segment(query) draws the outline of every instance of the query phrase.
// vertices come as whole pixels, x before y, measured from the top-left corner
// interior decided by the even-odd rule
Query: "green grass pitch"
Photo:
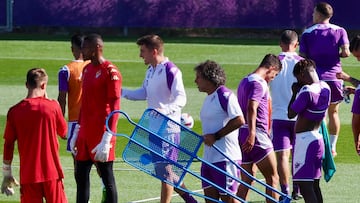
[[[201,125],[199,119],[199,113],[205,94],[199,93],[194,82],[195,75],[193,69],[195,65],[208,59],[218,61],[224,68],[227,75],[227,86],[235,91],[240,80],[247,74],[255,69],[265,54],[270,53],[278,54],[280,50],[277,40],[256,40],[196,38],[165,39],[165,54],[181,68],[188,99],[187,104],[183,111],[191,114],[195,120],[194,132],[201,133]],[[26,96],[25,79],[26,70],[33,67],[42,67],[46,69],[49,75],[48,95],[52,98],[57,98],[57,73],[60,67],[72,59],[69,42],[63,39],[37,38],[35,36],[25,37],[19,37],[10,40],[0,35],[0,42],[2,46],[0,53],[0,132],[3,133],[5,124],[7,109]],[[321,185],[325,203],[337,202],[360,202],[357,188],[360,175],[359,157],[355,153],[351,129],[351,104],[341,104],[340,110],[341,126],[340,137],[338,143],[338,155],[335,159],[337,166],[337,171],[331,181],[327,184],[322,178]],[[118,137],[117,160],[114,166],[119,197],[119,202],[159,202],[158,197],[160,193],[160,182],[152,177],[131,167],[121,160],[121,152],[127,142],[126,138]],[[122,74],[124,87],[135,88],[141,85],[146,68],[141,58],[139,58],[138,48],[135,43],[135,39],[117,39],[104,37],[105,45],[104,56],[118,66]],[[65,173],[65,188],[69,202],[75,202],[76,186],[73,175],[72,159],[69,153],[65,152],[65,141],[59,140],[61,146],[60,154]],[[137,102],[122,100],[121,107],[135,121],[140,118],[146,106],[146,102]],[[91,202],[100,202],[101,196],[101,189],[100,180],[96,174],[95,169],[91,172]],[[353,56],[342,60],[344,70],[360,79],[360,72],[356,70],[360,65]],[[185,182],[190,189],[196,191],[201,189],[200,180],[190,177],[186,177]],[[134,127],[122,119],[119,123],[119,132],[129,135]],[[19,190],[17,187],[15,196],[8,197],[1,195],[0,202],[19,202]],[[264,198],[257,196],[252,192],[250,202],[262,202]],[[16,155],[13,163],[14,173],[18,173],[18,160]],[[199,171],[201,163],[194,163],[191,167],[193,171]],[[0,155],[3,151],[3,139],[0,139]],[[175,196],[172,202],[182,202],[180,198]],[[201,198],[199,202],[205,202]]]

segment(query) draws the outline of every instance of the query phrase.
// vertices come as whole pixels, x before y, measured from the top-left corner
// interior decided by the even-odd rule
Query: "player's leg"
[[[301,193],[303,196],[305,202],[314,203],[321,203],[319,202],[318,201],[317,196],[314,190],[314,182],[312,181],[295,181],[296,184],[299,185]]]
[[[93,163],[91,160],[85,161],[78,161],[77,159],[76,163],[75,178],[77,186],[76,202],[79,203],[88,203],[90,195],[90,180],[89,176],[91,168]]]
[[[108,161],[110,162],[97,162],[97,165],[101,175],[102,180],[104,184],[106,191],[106,201],[104,202],[111,203],[116,203],[118,200],[117,189],[114,175],[113,170],[113,161]]]
[[[249,188],[244,185],[245,184],[240,184],[237,191],[237,196],[244,200],[248,200],[247,199],[249,192]],[[255,165],[252,163],[244,163],[240,165],[245,171],[249,173],[250,173],[254,178],[257,170],[257,168],[253,166]],[[241,180],[250,185],[254,184],[253,183],[253,179],[252,179],[245,174],[246,173],[241,172]]]
[[[272,141],[277,161],[277,168],[278,172],[281,191],[286,194],[290,194],[290,166],[289,162],[293,141],[295,134],[294,129],[295,121],[282,120],[274,119],[272,123]]]
[[[322,193],[320,187],[320,179],[315,179],[314,182],[314,187],[313,185],[315,193],[317,198],[317,202],[320,203],[324,202],[323,201]]]
[[[328,126],[330,139],[331,148],[332,150],[333,156],[336,156],[337,155],[336,148],[337,141],[340,130],[340,125],[339,112],[339,104],[341,103],[331,103],[328,109],[328,116],[329,122]]]
[[[161,196],[160,203],[170,203],[171,201],[172,196],[174,188],[174,187],[162,181],[161,184]]]
[[[97,174],[99,175],[101,181],[102,191],[102,196],[101,203],[105,203],[106,201],[106,189],[102,179],[101,173],[98,166],[98,162],[94,163],[94,164],[96,167]]]
[[[331,147],[332,149],[333,156],[337,156],[336,147],[337,141],[340,130],[339,108],[340,103],[343,99],[343,81],[339,80],[335,80],[333,81],[326,81],[330,88],[331,92],[331,98],[330,105],[328,109],[328,121],[329,119],[328,128],[329,134]]]
[[[271,152],[260,161],[256,163],[257,166],[263,175],[265,179],[266,183],[274,188],[277,188],[279,182],[279,178],[277,170],[277,165],[275,153],[274,151],[269,151]],[[278,199],[278,194],[275,192],[267,188],[266,190],[266,194],[273,197],[273,198]],[[266,202],[273,202],[271,201],[267,199]]]
[[[20,198],[21,202],[42,203],[43,203],[43,194],[42,189],[43,191],[42,184],[40,183],[35,183],[31,184],[20,184],[21,192]]]
[[[43,183],[42,183],[45,199],[47,203],[66,203],[68,202],[65,194],[63,182],[61,179],[59,179],[57,180],[47,181]]]
[[[186,203],[197,203],[197,202],[193,196],[189,193],[188,193],[176,188],[174,188],[175,192],[177,192],[180,196],[185,202]],[[184,183],[183,183],[179,186],[182,188],[186,190],[187,190],[187,189]]]
[[[290,175],[290,168],[289,163],[290,153],[290,149],[286,149],[286,150],[276,152],[277,164],[277,168],[279,177],[280,187],[282,192],[286,194],[290,194],[290,187],[289,183]]]

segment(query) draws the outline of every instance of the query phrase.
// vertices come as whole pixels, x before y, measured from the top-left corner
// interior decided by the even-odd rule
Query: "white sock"
[[[338,135],[330,135],[330,141],[331,149],[335,151],[336,151],[336,145],[338,137]]]

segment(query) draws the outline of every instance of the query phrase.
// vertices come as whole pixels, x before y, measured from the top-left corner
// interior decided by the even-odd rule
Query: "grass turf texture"
[[[235,91],[240,79],[255,69],[265,54],[270,53],[277,54],[280,50],[276,40],[209,39],[203,38],[165,39],[165,54],[180,67],[183,73],[184,82],[188,98],[188,102],[183,111],[191,114],[195,120],[194,132],[201,133],[201,126],[199,120],[199,112],[205,93],[199,93],[194,82],[194,66],[203,61],[209,59],[219,62],[225,69],[227,76],[227,86]],[[57,98],[57,72],[61,66],[71,60],[70,43],[63,38],[55,39],[48,38],[44,39],[40,38],[33,40],[29,37],[14,38],[0,36],[0,42],[3,48],[0,53],[0,132],[4,131],[6,114],[9,107],[16,103],[26,95],[26,90],[24,85],[26,71],[32,67],[42,67],[46,69],[49,75],[48,95],[52,98]],[[351,130],[351,104],[341,104],[340,111],[340,117],[342,122],[340,136],[337,147],[338,155],[335,159],[338,169],[332,180],[328,183],[322,181],[322,190],[325,202],[358,202],[356,187],[360,173],[359,158],[355,153]],[[119,202],[128,202],[156,197],[160,194],[160,184],[158,180],[125,164],[121,159],[121,153],[128,140],[124,138],[119,138],[117,143],[117,155],[118,159],[114,166],[119,196]],[[146,67],[139,56],[138,49],[133,39],[129,40],[122,40],[104,37],[105,45],[104,56],[118,66],[123,76],[123,87],[134,88],[141,86]],[[73,176],[72,158],[65,150],[65,141],[60,140],[60,154],[65,173],[65,189],[70,202],[75,202],[76,186]],[[146,102],[137,102],[122,100],[122,109],[128,113],[132,119],[136,120],[141,117],[143,111],[146,106]],[[93,169],[91,176],[92,180],[91,187],[91,202],[100,202],[101,195],[100,181]],[[360,65],[353,57],[342,60],[344,70],[360,79],[360,72],[355,69]],[[122,119],[119,123],[119,132],[127,134],[131,133],[133,126]],[[185,183],[193,190],[200,190],[200,181],[186,176]],[[19,192],[17,188],[15,196],[11,197],[1,196],[0,202],[19,202]],[[261,201],[264,199],[251,193],[250,201]],[[18,171],[18,160],[16,158],[13,164],[15,175]],[[199,163],[194,163],[192,167],[194,171],[199,171]],[[3,150],[3,140],[0,138],[0,154]],[[182,202],[179,197],[174,197],[173,202]],[[156,199],[148,202],[159,202]],[[201,156],[202,149],[198,155]]]

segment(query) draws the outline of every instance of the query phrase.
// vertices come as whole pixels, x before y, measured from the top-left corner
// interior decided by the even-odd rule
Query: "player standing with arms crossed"
[[[290,179],[290,166],[289,161],[295,139],[295,133],[294,129],[296,118],[290,119],[288,118],[287,113],[288,105],[292,95],[291,85],[297,81],[293,74],[293,69],[296,63],[303,58],[298,55],[296,51],[298,44],[298,36],[296,32],[292,30],[284,30],[281,35],[280,40],[280,46],[282,51],[279,55],[279,58],[282,64],[282,69],[276,77],[269,83],[272,102],[272,141],[277,160],[277,167],[281,191],[286,194],[290,193],[289,183]],[[301,198],[298,186],[293,184],[292,198],[296,200]]]
[[[236,98],[235,94],[225,86],[226,78],[224,70],[216,62],[208,60],[196,66],[194,69],[196,73],[195,83],[197,84],[199,91],[207,93],[207,96],[204,101],[200,114],[201,121],[204,140],[204,160],[212,164],[236,178],[240,178],[240,170],[230,161],[241,164],[241,152],[238,141],[238,128],[245,123],[244,117]],[[201,176],[222,188],[235,195],[237,191],[238,182],[221,173],[217,170],[207,164],[201,164]],[[205,196],[218,200],[220,199],[225,202],[230,203],[240,202],[239,201],[214,187],[205,181],[202,184]],[[216,145],[228,158],[225,157],[211,146]],[[206,202],[213,202],[207,199]]]
[[[85,37],[82,48],[84,60],[92,60],[84,69],[83,73],[82,94],[82,98],[79,122],[74,131],[74,134],[70,143],[70,147],[75,156],[76,168],[75,173],[75,177],[77,185],[77,203],[88,203],[90,192],[90,184],[89,175],[92,165],[96,163],[106,190],[106,202],[111,203],[116,203],[118,200],[117,190],[113,170],[113,163],[115,159],[115,151],[116,137],[106,130],[106,126],[105,122],[108,115],[112,111],[120,109],[120,101],[122,81],[122,77],[117,67],[103,57],[103,52],[104,44],[100,35],[96,34],[90,34]],[[116,133],[117,125],[117,120],[118,116],[113,116],[109,121],[109,128]]]
[[[282,68],[282,65],[278,57],[272,54],[267,54],[254,72],[250,74],[240,81],[237,92],[238,101],[245,117],[246,124],[242,126],[239,131],[239,141],[242,153],[242,167],[255,178],[256,172],[254,164],[256,165],[264,176],[267,184],[275,188],[277,187],[279,179],[278,175],[276,158],[271,140],[268,132],[269,126],[269,94],[268,83],[273,80]],[[249,192],[249,188],[240,183],[237,194],[242,199],[246,200]],[[242,174],[241,179],[250,185],[254,181],[247,176],[248,175]],[[273,191],[267,188],[265,193],[277,199],[278,195]],[[266,202],[271,202],[268,198]]]
[[[123,97],[130,100],[147,100],[148,108],[154,108],[176,121],[180,123],[181,109],[186,105],[186,96],[182,78],[182,74],[179,68],[166,57],[164,55],[164,42],[158,35],[145,35],[137,40],[137,44],[140,49],[140,57],[143,58],[145,64],[149,65],[142,86],[135,90],[122,89],[122,95]],[[162,181],[161,184],[161,196],[160,203],[170,203],[174,188],[174,187]],[[166,178],[170,178],[166,174],[174,174],[169,170],[172,170],[166,162],[166,160],[162,160],[156,163],[157,171],[156,169],[157,176],[167,176]],[[190,195],[180,190],[175,189],[187,203],[192,203],[197,201]],[[165,156],[172,158],[177,156],[174,148],[172,148]],[[163,136],[171,136],[173,140],[178,140],[179,133],[175,133]],[[185,188],[184,182],[181,187]]]
[[[18,185],[12,173],[11,164],[13,159],[15,142],[17,142],[20,161],[20,180],[21,202],[42,203],[44,197],[47,203],[68,203],[65,195],[63,181],[64,176],[59,156],[59,143],[57,137],[58,134],[65,140],[67,129],[66,122],[63,117],[59,103],[55,100],[47,99],[46,92],[48,77],[44,69],[38,68],[32,68],[27,73],[26,86],[28,90],[27,97],[12,107],[8,111],[5,131],[4,136],[3,169],[3,181],[1,187],[1,192],[10,195],[14,194],[13,186]]]
[[[301,193],[306,203],[322,203],[323,200],[320,188],[320,183],[322,160],[324,153],[324,141],[323,135],[319,133],[319,128],[322,121],[325,117],[325,115],[330,103],[330,88],[325,81],[320,81],[315,69],[315,63],[309,59],[299,61],[295,66],[293,72],[298,81],[292,85],[293,94],[288,109],[288,117],[293,118],[297,115],[297,120],[295,125],[296,139],[295,138],[293,165],[293,180],[295,184],[299,185]]]
[[[336,78],[336,74],[342,71],[340,58],[348,57],[350,55],[349,46],[349,41],[347,33],[345,29],[339,26],[330,23],[330,20],[333,15],[333,8],[328,3],[320,2],[315,7],[313,13],[313,21],[314,25],[306,29],[303,33],[300,42],[300,47],[299,51],[301,56],[314,60],[316,64],[316,70],[320,80],[327,82],[331,89],[331,103],[328,110],[328,120],[329,118],[328,128],[330,136],[330,142],[333,156],[337,156],[336,147],[337,140],[340,131],[339,106],[343,99],[342,86],[344,82]]]

